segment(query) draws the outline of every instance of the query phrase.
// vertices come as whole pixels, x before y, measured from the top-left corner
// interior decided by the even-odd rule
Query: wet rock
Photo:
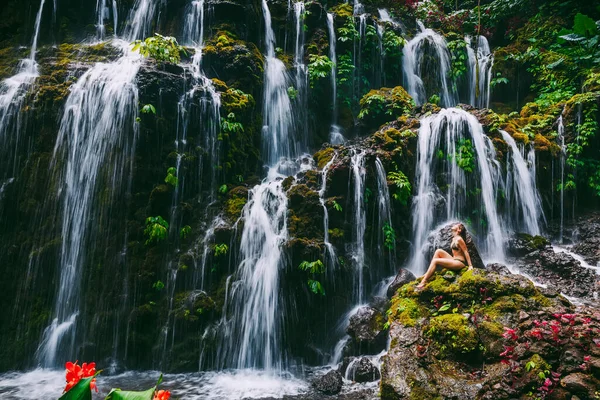
[[[579,219],[576,230],[576,236],[577,240],[575,245],[572,247],[572,251],[583,256],[587,262],[593,265],[600,263],[600,214],[595,213],[590,216]]]
[[[512,256],[517,257],[521,257],[526,255],[534,251],[544,249],[548,247],[551,243],[547,239],[541,236],[534,236],[524,233],[518,233],[509,238],[507,245],[507,253]]]
[[[597,384],[599,382],[593,382],[591,377],[582,373],[574,373],[565,377],[560,381],[560,385],[570,392],[577,395],[582,398],[593,398],[595,393],[598,389]]]
[[[338,394],[341,390],[343,383],[343,378],[340,372],[332,370],[327,373],[315,379],[312,383],[313,387],[318,391],[325,394],[330,395]]]
[[[562,293],[582,299],[592,299],[597,278],[595,271],[591,269],[582,267],[579,261],[575,260],[571,255],[564,253],[557,253],[551,248],[535,251],[518,260],[516,264],[519,270],[533,277],[536,281]]]
[[[486,265],[486,270],[494,272],[503,275],[511,275],[511,273],[509,269],[505,265],[498,263],[491,263]]]
[[[451,229],[456,223],[450,223],[442,228],[436,233],[431,235],[428,239],[429,245],[425,253],[426,259],[430,260],[433,256],[435,250],[440,248],[452,254],[451,245],[453,234]],[[466,243],[472,263],[475,268],[484,269],[485,265],[475,245],[473,238],[468,231],[466,234]]]
[[[386,340],[386,332],[383,326],[385,322],[383,314],[373,307],[366,306],[359,309],[350,319],[347,333],[352,337],[352,353],[356,355],[361,354],[374,354],[384,349]]]
[[[346,378],[355,382],[362,383],[367,382],[371,382],[379,379],[381,375],[377,367],[366,357],[362,357],[362,358],[354,360],[348,367],[346,373]]]
[[[404,285],[416,279],[415,275],[411,272],[403,268],[401,268],[392,282],[389,286],[387,290],[387,297],[392,298],[398,289]]]

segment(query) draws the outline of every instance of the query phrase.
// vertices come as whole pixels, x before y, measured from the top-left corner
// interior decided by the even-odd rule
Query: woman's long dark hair
[[[467,240],[467,231],[465,225],[462,223],[457,223],[458,227],[460,228],[460,232],[459,234],[463,239],[465,242],[466,244]]]

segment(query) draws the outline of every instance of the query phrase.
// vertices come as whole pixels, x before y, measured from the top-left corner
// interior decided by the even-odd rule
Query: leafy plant
[[[387,179],[395,186],[395,190],[392,194],[392,198],[397,201],[402,205],[406,206],[409,199],[412,191],[412,187],[408,178],[403,172],[398,170],[399,171],[390,171],[387,176]]]
[[[228,190],[228,188],[226,184],[224,184],[219,187],[218,192],[221,194],[226,194]]]
[[[308,282],[309,289],[315,294],[318,294],[324,296],[325,294],[324,288],[323,288],[321,283],[318,281],[309,279]]]
[[[240,133],[245,131],[243,125],[235,120],[236,118],[235,114],[232,112],[227,115],[227,118],[221,118],[221,128],[222,132],[227,133]]]
[[[493,88],[498,85],[501,84],[508,84],[509,82],[508,78],[502,77],[500,72],[497,72],[495,77],[492,78],[490,82],[490,87]]]
[[[176,177],[177,172],[176,168],[172,167],[169,167],[171,168],[168,168],[166,178],[165,176],[164,182],[171,185],[171,186],[176,187],[178,186],[178,180],[177,175]]]
[[[152,286],[152,288],[158,291],[160,291],[164,289],[165,285],[162,281],[158,280]]]
[[[223,243],[219,244],[214,245],[213,249],[213,253],[215,257],[218,257],[223,256],[227,254],[229,249],[227,244]]]
[[[173,37],[167,36],[163,36],[155,32],[155,35],[147,38],[143,41],[137,40],[133,42],[133,47],[132,51],[139,51],[140,54],[145,57],[149,57],[161,62],[167,62],[175,64],[179,63],[181,59],[181,53],[187,54],[184,48],[178,44],[177,40]]]
[[[475,170],[475,156],[473,146],[471,140],[467,139],[462,139],[458,141],[458,151],[456,157],[456,161],[458,166],[466,172],[471,173]]]
[[[334,200],[333,202],[333,206],[334,210],[338,211],[336,212],[341,212],[343,211],[342,207],[338,202]]]
[[[346,20],[345,24],[337,30],[337,35],[338,41],[343,42],[353,41],[359,37],[359,33],[356,29],[353,17],[349,16]]]
[[[309,59],[308,69],[309,83],[311,88],[314,88],[316,83],[321,79],[326,77],[330,75],[333,68],[334,64],[326,55],[322,55],[310,54]]]
[[[296,89],[292,86],[290,86],[289,88],[288,86],[287,93],[288,95],[291,100],[295,100],[296,99],[298,94],[298,90]]]
[[[185,226],[181,228],[180,233],[180,238],[185,240],[191,231],[191,227],[189,225],[185,225]]]
[[[455,81],[465,76],[467,72],[468,66],[467,64],[468,60],[467,48],[467,43],[461,39],[448,42],[448,47],[451,53],[451,68],[449,72],[450,78]]]
[[[303,261],[298,268],[302,271],[309,273],[311,275],[307,282],[309,289],[315,294],[321,295],[325,296],[325,291],[321,283],[314,278],[318,274],[322,274],[326,271],[324,265],[321,260],[317,260],[311,262],[307,261]]]
[[[156,110],[154,106],[151,104],[147,104],[142,107],[141,112],[145,114],[156,114]]]
[[[149,217],[146,220],[146,227],[143,234],[147,237],[145,244],[148,245],[154,243],[158,243],[163,240],[166,239],[168,231],[169,226],[168,222],[164,220],[161,216]]]
[[[382,229],[384,236],[384,247],[385,247],[389,250],[393,250],[395,247],[395,243],[396,237],[394,228],[388,223],[385,223]]]

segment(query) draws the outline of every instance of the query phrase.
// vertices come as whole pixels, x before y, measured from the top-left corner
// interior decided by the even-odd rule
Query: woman
[[[416,287],[417,290],[422,290],[435,271],[438,266],[448,269],[457,271],[469,266],[468,270],[473,269],[472,264],[465,241],[466,237],[466,228],[462,223],[458,223],[451,227],[453,237],[451,244],[452,255],[441,249],[437,249],[435,252],[428,269],[421,281]]]

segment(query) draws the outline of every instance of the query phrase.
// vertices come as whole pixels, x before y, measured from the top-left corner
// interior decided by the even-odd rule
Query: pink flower
[[[515,341],[518,339],[518,335],[517,335],[515,330],[507,327],[504,327],[504,331],[503,337],[507,339],[511,339],[511,340]]]

